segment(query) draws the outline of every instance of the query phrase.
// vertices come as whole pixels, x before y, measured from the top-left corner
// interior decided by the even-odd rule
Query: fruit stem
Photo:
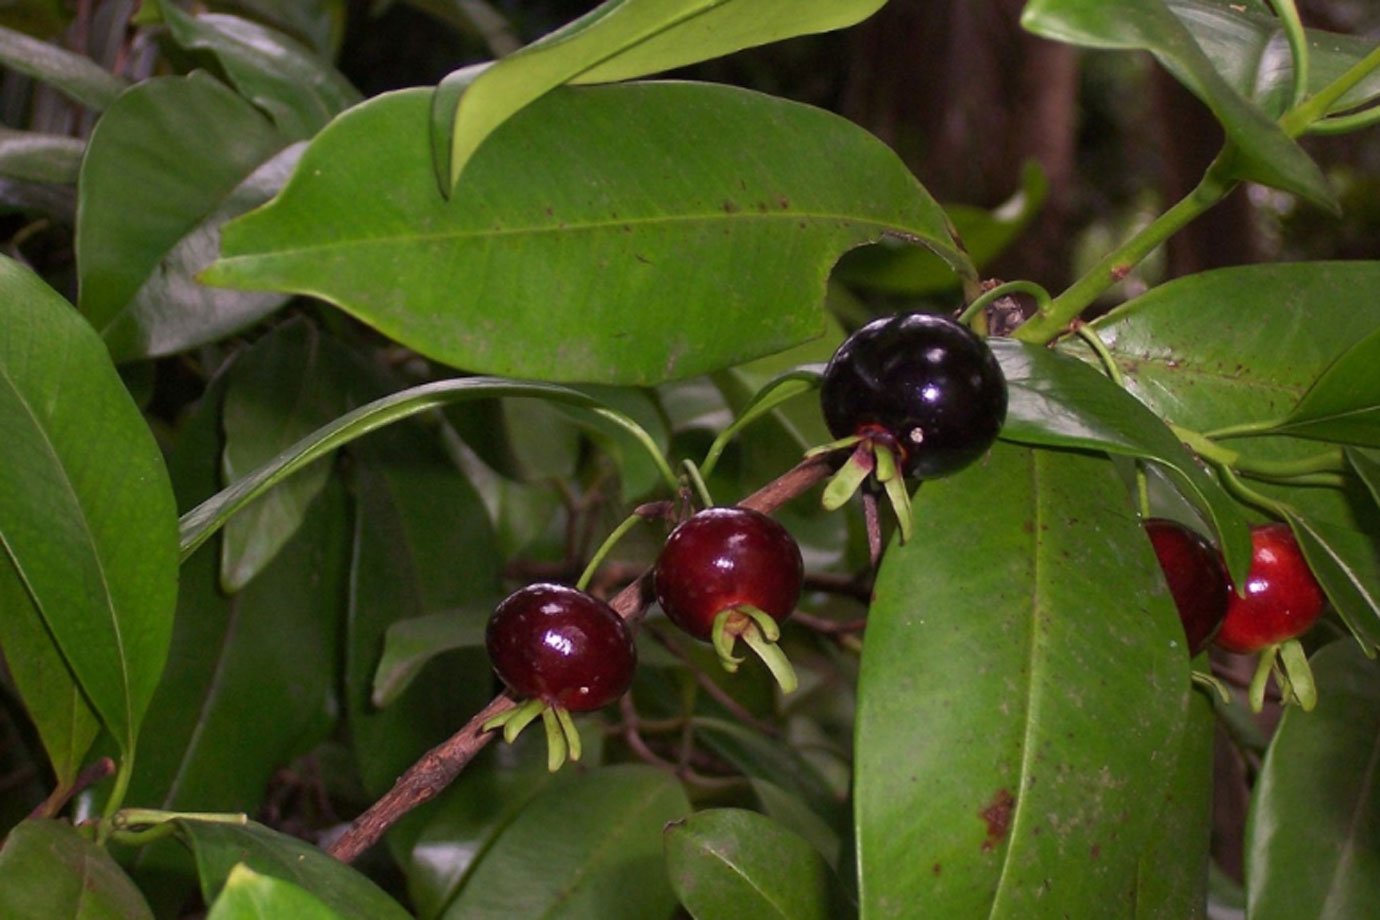
[[[785,373],[770,381],[759,390],[737,418],[717,436],[707,452],[701,465],[702,474],[707,480],[723,452],[734,437],[749,424],[784,402],[798,395],[818,389],[822,378],[822,372],[816,368],[804,366]]]
[[[1260,713],[1263,708],[1266,688],[1269,677],[1273,670],[1278,649],[1278,645],[1270,645],[1260,651],[1256,669],[1249,685],[1248,696],[1250,708],[1253,713]]]
[[[1051,296],[1045,288],[1035,282],[1023,280],[1016,280],[1000,284],[986,291],[972,301],[958,317],[958,322],[973,327],[974,320],[991,304],[1002,297],[1015,293],[1023,293],[1031,295],[1035,300],[1039,310],[1045,309],[1051,301]]]
[[[682,466],[701,503],[704,508],[714,507],[715,503],[704,479],[699,469],[689,458],[682,460]]]
[[[594,414],[612,421],[634,437],[650,456],[662,477],[674,495],[679,486],[677,478],[657,444],[648,432],[630,418],[610,409],[595,406],[588,409]]]
[[[1065,333],[1069,325],[1104,292],[1122,278],[1163,242],[1220,201],[1238,183],[1224,174],[1234,149],[1229,144],[1218,154],[1199,182],[1189,193],[1130,238],[1108,253],[1081,277],[1012,333],[1014,338],[1031,344],[1045,344]]]
[[[641,515],[635,512],[622,521],[599,546],[580,576],[575,586],[577,590],[585,591],[599,567],[608,554],[624,535],[645,518]]]

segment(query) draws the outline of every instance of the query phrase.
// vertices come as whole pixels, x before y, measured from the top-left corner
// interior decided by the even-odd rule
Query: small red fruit
[[[1231,594],[1226,617],[1215,639],[1217,646],[1232,652],[1251,653],[1296,638],[1310,629],[1324,611],[1325,595],[1309,568],[1289,527],[1285,524],[1275,523],[1252,528],[1253,557],[1243,595]]]
[[[654,587],[659,604],[675,625],[696,638],[713,641],[725,668],[735,670],[740,660],[731,654],[734,641],[741,637],[764,659],[787,692],[795,687],[795,675],[774,642],[779,636],[778,623],[791,615],[799,599],[803,580],[803,564],[798,545],[783,526],[768,516],[746,508],[716,507],[701,511],[678,526],[667,539],[654,569]]]
[[[1188,644],[1190,657],[1196,657],[1217,631],[1226,615],[1231,591],[1230,582],[1220,555],[1214,546],[1198,533],[1176,522],[1167,519],[1151,518],[1144,523],[1179,614]]]
[[[574,711],[595,710],[619,698],[630,687],[637,662],[634,641],[624,620],[607,604],[583,592],[557,584],[533,584],[513,593],[496,608],[486,628],[486,646],[493,669],[516,696],[541,700],[551,706]]]

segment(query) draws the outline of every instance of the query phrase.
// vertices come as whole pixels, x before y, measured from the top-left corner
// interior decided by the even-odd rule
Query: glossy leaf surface
[[[163,275],[181,243],[221,208],[244,210],[263,200],[261,192],[239,187],[287,143],[254,107],[205,73],[198,72],[189,76],[148,79],[122,96],[100,119],[91,137],[80,175],[76,247],[80,279],[79,307],[106,340],[116,360],[170,352],[183,344],[187,334],[165,328],[166,323],[179,324],[177,294],[196,299],[195,283],[188,274],[178,273],[179,285],[170,285]],[[140,294],[145,288],[175,297],[173,302],[140,303]],[[221,223],[229,216],[221,210]]]
[[[1323,647],[1310,661],[1318,689],[1318,705],[1311,713],[1287,706],[1256,785],[1247,831],[1247,886],[1249,915],[1255,920],[1293,920],[1302,916],[1331,920],[1364,916],[1372,910],[1380,875],[1380,815],[1374,805],[1380,796],[1380,665],[1365,658],[1355,644],[1345,640]]]
[[[1373,537],[1314,518],[1296,514],[1290,516],[1290,524],[1311,569],[1334,608],[1365,648],[1380,648],[1380,549]]]
[[[11,69],[30,76],[53,86],[77,102],[95,110],[107,109],[130,84],[125,79],[107,71],[88,58],[59,47],[53,43],[41,41],[8,28],[0,27],[0,62]]]
[[[179,819],[177,823],[179,833],[194,850],[205,902],[213,904],[237,865],[245,865],[257,873],[291,883],[310,893],[341,917],[350,920],[406,920],[408,913],[370,880],[356,870],[307,843],[252,822],[244,826]]]
[[[404,91],[375,99],[338,118],[314,141],[296,174],[274,203],[227,226],[220,260],[202,275],[208,282],[240,288],[301,291],[324,297],[398,341],[438,360],[467,370],[552,380],[650,384],[735,364],[816,336],[822,330],[821,302],[829,269],[842,251],[889,234],[925,243],[956,265],[966,264],[949,239],[942,211],[887,147],[849,123],[819,110],[723,86],[667,83],[569,89],[553,92],[509,120],[476,155],[456,196],[448,203],[437,194],[421,129],[430,97],[423,91]],[[671,175],[658,164],[688,148],[699,153]]]
[[[158,7],[174,41],[183,48],[212,55],[241,95],[268,114],[284,137],[302,141],[314,135],[335,115],[360,101],[360,96],[347,80],[314,52],[283,33],[241,17],[210,13],[191,16],[165,0]]]
[[[456,108],[440,93],[436,100],[445,107],[434,114],[437,140],[441,142],[438,169],[446,188],[451,189],[473,155],[499,125],[540,96],[566,82],[589,83],[613,82],[666,71],[751,47],[809,33],[840,29],[862,20],[882,6],[885,0],[608,0],[595,10],[483,71],[467,86]]]
[[[223,412],[225,443],[221,464],[225,483],[234,483],[306,435],[336,419],[350,408],[350,359],[332,338],[322,336],[312,324],[297,320],[279,327],[241,354],[229,372]],[[255,501],[227,523],[222,540],[222,586],[230,594],[244,587],[273,557],[299,527],[309,505],[325,486],[332,468],[325,457]]]
[[[0,852],[0,915],[9,918],[59,918],[74,920],[152,920],[153,914],[140,891],[106,851],[79,835],[68,823],[50,820],[29,820],[21,823],[10,831]]]
[[[1121,0],[1115,4],[1097,0],[1028,0],[1020,20],[1026,28],[1049,39],[1089,47],[1150,52],[1173,75],[1209,107],[1225,129],[1228,138],[1240,152],[1239,168],[1246,177],[1290,191],[1335,210],[1335,199],[1317,165],[1267,114],[1251,103],[1223,78],[1184,22],[1175,17],[1164,0]]]
[[[400,695],[428,662],[436,656],[455,649],[484,647],[487,618],[500,599],[496,597],[493,604],[478,606],[470,610],[445,611],[400,620],[387,627],[383,650],[374,678],[371,699],[374,705],[381,708],[388,706]]]
[[[0,490],[0,543],[95,711],[126,752],[131,750],[141,720],[162,671],[172,625],[177,576],[174,499],[158,447],[119,378],[99,338],[66,301],[26,269],[7,259],[0,260],[0,431],[0,469],[5,470],[5,487]]]
[[[443,917],[476,920],[559,915],[570,920],[642,920],[669,915],[675,902],[663,865],[661,835],[664,824],[689,814],[690,807],[680,783],[664,772],[639,764],[598,769],[555,787],[533,799],[484,855]]]
[[[314,896],[289,882],[255,872],[241,863],[232,869],[224,887],[207,914],[207,920],[273,920],[292,916],[295,920],[337,920],[342,916]]]
[[[1091,449],[1152,460],[1162,465],[1176,485],[1205,509],[1218,534],[1223,553],[1238,580],[1244,581],[1252,557],[1248,526],[1231,498],[1163,422],[1141,402],[1092,367],[1049,350],[1007,339],[994,339],[989,342],[1002,367],[1008,386],[1009,402],[1007,419],[1000,436],[1008,440],[1030,444]]]
[[[1325,370],[1277,430],[1295,436],[1370,447],[1380,447],[1380,327],[1350,348]]]
[[[938,917],[1131,916],[1138,863],[1158,816],[1144,803],[1159,800],[1178,755],[1188,689],[1184,636],[1151,550],[1112,466],[1104,459],[1059,451],[1016,448],[999,442],[987,460],[949,478],[927,483],[916,494],[914,540],[889,546],[876,585],[859,679],[855,800],[861,908],[865,917],[910,917],[917,903]]]
[[[802,838],[756,812],[731,808],[720,808],[698,812],[684,820],[668,824],[664,834],[667,870],[679,900],[696,920],[734,920],[748,916],[765,920],[836,920],[851,913],[833,871],[815,849]]]

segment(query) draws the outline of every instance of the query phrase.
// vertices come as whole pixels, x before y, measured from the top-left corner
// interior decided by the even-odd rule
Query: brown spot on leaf
[[[981,848],[985,852],[991,851],[1003,841],[1009,832],[1015,800],[1010,791],[1002,787],[993,796],[991,801],[977,813],[987,824],[987,835]]]
[[[730,199],[725,199],[722,204],[722,210],[726,213],[731,214],[736,212],[740,209],[738,204],[734,201]]]
[[[933,875],[937,876],[941,875],[942,871],[942,866],[939,862],[935,862],[933,865],[931,870]]]

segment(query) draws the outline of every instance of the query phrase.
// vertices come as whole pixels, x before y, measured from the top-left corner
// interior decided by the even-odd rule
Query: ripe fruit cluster
[[[768,516],[748,509],[715,507],[699,512],[680,524],[667,539],[652,575],[658,600],[671,621],[697,639],[712,640],[726,669],[734,672],[743,659],[732,655],[739,637],[764,660],[786,693],[796,688],[796,674],[775,642],[780,637],[779,623],[792,614],[801,592],[804,568],[798,546],[784,527]],[[608,604],[572,587],[537,583],[518,590],[497,606],[487,626],[486,646],[493,669],[512,693],[526,701],[487,722],[485,729],[502,727],[509,742],[539,715],[546,726],[551,770],[580,755],[580,739],[569,713],[597,709],[621,697],[631,685],[638,656],[628,624]]]
[[[1265,684],[1279,657],[1284,663],[1278,674],[1288,696],[1310,709],[1315,698],[1307,662],[1296,640],[1312,627],[1324,611],[1326,599],[1288,525],[1276,523],[1252,527],[1252,559],[1244,589],[1238,594],[1234,589],[1217,550],[1197,533],[1175,522],[1151,518],[1144,523],[1183,623],[1191,655],[1197,655],[1211,638],[1219,648],[1240,654],[1263,652],[1249,693],[1253,708],[1262,708]]]

